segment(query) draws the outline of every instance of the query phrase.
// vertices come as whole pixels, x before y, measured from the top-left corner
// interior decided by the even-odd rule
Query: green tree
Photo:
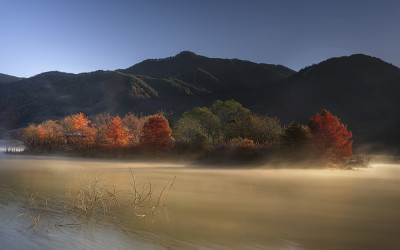
[[[293,121],[289,125],[285,127],[284,132],[282,136],[282,144],[284,147],[295,148],[302,148],[310,143],[310,138],[311,136],[309,128],[305,126]]]
[[[233,100],[224,101],[218,100],[211,106],[212,113],[216,115],[220,121],[221,133],[221,137],[223,137],[224,141],[240,136],[245,137],[243,134],[246,126],[245,122],[248,117],[251,116],[251,111],[243,107],[240,103]]]
[[[265,143],[274,144],[278,143],[282,132],[282,128],[278,119],[265,116],[260,116],[252,113],[249,109],[245,108],[239,103],[233,100],[223,101],[218,100],[211,107],[212,112],[219,117],[221,121],[222,133],[225,141],[240,137],[249,139],[257,143]]]
[[[220,120],[223,125],[227,124],[233,121],[238,118],[238,117],[243,116],[246,114],[251,114],[250,110],[243,107],[240,103],[233,100],[224,101],[218,100],[211,106],[211,112],[218,116]]]
[[[206,138],[206,134],[203,131],[202,127],[197,119],[185,118],[186,117],[182,118],[176,123],[174,128],[173,135],[176,140],[188,143],[191,143],[193,139],[194,139],[196,135],[202,135]]]
[[[283,132],[283,129],[278,118],[275,118],[266,116],[252,115],[249,120],[248,124],[248,128],[247,132],[248,134],[246,137],[258,143],[276,144],[280,143],[281,136]]]
[[[198,107],[191,110],[187,111],[182,115],[183,119],[189,119],[195,121],[200,125],[200,130],[202,131],[197,131],[197,133],[201,134],[205,134],[209,140],[213,142],[217,141],[220,133],[220,120],[216,115],[211,112],[211,110],[206,107]]]

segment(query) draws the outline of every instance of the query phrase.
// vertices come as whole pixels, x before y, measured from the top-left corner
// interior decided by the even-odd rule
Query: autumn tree
[[[29,151],[30,149],[30,151],[38,149],[40,142],[39,143],[38,129],[36,125],[34,124],[29,124],[29,126],[18,131],[18,135],[24,143],[24,144]]]
[[[134,144],[134,145],[139,143],[139,139],[141,135],[144,124],[147,118],[143,117],[142,117],[130,112],[131,113],[126,114],[121,120],[123,125],[127,130],[128,136],[129,134],[129,139],[130,143]]]
[[[310,118],[308,126],[309,126],[312,136],[312,143],[316,150],[333,162],[343,163],[351,157],[353,153],[352,150],[352,146],[353,142],[352,137],[352,133],[347,129],[347,125],[341,124],[337,116],[332,115],[328,110],[324,109],[319,113]]]
[[[95,116],[91,118],[92,122],[96,128],[96,133],[94,139],[95,143],[99,145],[104,145],[108,143],[108,139],[106,133],[107,132],[109,123],[112,122],[113,118],[109,113],[104,113],[96,115]]]
[[[42,141],[42,145],[48,150],[50,150],[50,151],[64,143],[64,135],[62,126],[56,121],[51,120],[47,120],[39,125],[38,127],[39,137]]]
[[[76,149],[87,149],[94,145],[94,139],[96,130],[95,127],[88,125],[92,122],[82,113],[77,114],[73,115],[69,118],[68,117],[64,119],[65,124],[63,125],[67,127],[67,137],[69,145]]]
[[[130,137],[127,132],[126,128],[122,126],[122,124],[121,120],[119,116],[117,116],[108,124],[108,128],[105,132],[108,140],[113,147],[119,147],[126,146],[129,138]]]
[[[173,146],[171,135],[171,130],[167,120],[162,114],[157,114],[147,118],[146,122],[144,124],[142,134],[140,138],[140,144],[146,148],[155,151],[160,151],[165,150]]]
[[[49,120],[37,125],[31,124],[27,127],[22,129],[18,132],[18,136],[21,138],[28,150],[51,150],[55,147],[59,146],[64,142],[64,138],[62,128],[56,121]]]
[[[41,124],[36,127],[37,131],[37,135],[36,133],[38,145],[39,147],[43,147],[45,143],[46,139],[46,132]]]

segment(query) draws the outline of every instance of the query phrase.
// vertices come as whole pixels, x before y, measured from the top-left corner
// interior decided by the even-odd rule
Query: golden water
[[[0,162],[0,245],[5,249],[228,249],[400,249],[400,165],[374,164],[372,168],[352,170],[303,169],[224,169],[200,168],[182,164],[144,163],[117,161],[106,161],[51,157],[10,156],[1,155]],[[38,199],[60,202],[65,200],[66,187],[71,186],[76,189],[84,181],[97,176],[118,190],[128,190],[131,181],[130,168],[139,180],[152,182],[158,192],[168,180],[176,176],[175,182],[170,191],[166,209],[162,208],[154,219],[138,218],[127,205],[130,201],[120,192],[120,206],[108,219],[97,218],[85,223],[79,228],[67,227],[60,229],[52,227],[53,215],[42,214],[41,224],[32,230],[28,217],[16,215],[26,210],[26,189],[28,193],[38,193]],[[61,212],[63,206],[55,206]]]

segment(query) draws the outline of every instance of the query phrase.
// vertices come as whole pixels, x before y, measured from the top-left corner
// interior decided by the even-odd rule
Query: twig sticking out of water
[[[165,199],[163,203],[163,206],[166,207],[169,194],[170,190],[172,187],[175,181],[176,177],[175,175],[171,180],[169,180],[167,184],[166,185],[166,186],[170,183],[169,187],[167,191]]]
[[[140,217],[145,217],[148,212],[150,205],[151,199],[152,201],[153,188],[152,184],[147,180],[143,185],[139,186],[135,175],[132,170],[131,168],[130,170],[131,178],[131,184],[130,182],[131,189],[129,190],[130,196],[130,205],[134,212],[135,216]]]
[[[114,186],[113,190],[108,190],[104,180],[102,180],[97,176],[91,181],[85,178],[79,189],[78,193],[71,193],[70,188],[67,193],[67,206],[69,210],[75,210],[81,212],[89,218],[100,212],[102,213],[104,217],[111,211],[111,208],[115,206],[118,207],[120,206],[117,196],[117,192]]]
[[[39,194],[38,192],[29,194],[28,193],[26,189],[26,187],[24,187],[24,191],[27,199],[29,202],[31,207],[33,207],[37,206],[37,202],[36,199],[38,194]]]
[[[136,217],[145,217],[151,214],[153,218],[156,214],[157,210],[160,205],[166,206],[169,192],[173,185],[175,180],[176,176],[169,180],[164,186],[160,193],[156,198],[156,202],[152,199],[154,196],[154,191],[155,189],[153,185],[148,181],[140,185],[137,182],[136,176],[130,168],[131,177],[131,181],[130,185],[132,190],[129,190],[130,196],[130,201],[131,199],[130,205]],[[164,203],[161,201],[165,195]]]
[[[31,228],[34,230],[37,225],[39,224],[40,220],[40,212],[37,213],[32,215],[25,212],[23,212],[19,214],[18,213],[17,217],[23,216],[28,217],[31,221],[31,225],[28,227]]]
[[[17,217],[23,216],[29,218],[31,223],[29,228],[35,229],[39,224],[43,215],[51,215],[49,218],[57,221],[48,224],[46,231],[47,235],[50,231],[50,228],[53,227],[61,231],[61,227],[67,227],[80,229],[83,222],[81,223],[74,223],[75,219],[79,219],[83,216],[90,220],[98,214],[102,215],[105,221],[110,213],[121,207],[118,197],[118,193],[124,190],[117,191],[115,186],[110,187],[106,185],[106,180],[102,179],[98,176],[90,180],[85,176],[76,192],[71,191],[71,185],[67,186],[66,198],[64,203],[54,202],[51,204],[47,200],[38,200],[39,193],[28,193],[26,188],[24,188],[27,201],[27,210],[17,215]],[[169,180],[163,187],[158,196],[154,195],[155,186],[148,179],[143,184],[139,184],[135,175],[130,168],[131,179],[130,186],[130,190],[126,190],[129,196],[129,202],[127,205],[131,207],[134,213],[134,218],[151,218],[154,224],[154,219],[159,207],[163,206],[165,211],[170,190],[175,182],[176,176]],[[60,204],[63,210],[53,209],[54,206],[60,207]]]
[[[23,216],[29,218],[31,222],[31,224],[29,228],[35,229],[40,223],[42,214],[45,213],[52,213],[53,211],[50,204],[48,200],[41,200],[37,199],[39,192],[33,193],[28,193],[28,192],[25,186],[24,189],[25,193],[28,203],[27,208],[25,212],[22,212],[16,216],[18,217]]]

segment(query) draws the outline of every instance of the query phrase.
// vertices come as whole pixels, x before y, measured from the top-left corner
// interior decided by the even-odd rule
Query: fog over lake
[[[345,249],[396,249],[400,243],[400,212],[400,165],[375,163],[372,167],[352,170],[318,169],[274,169],[268,168],[246,169],[219,169],[194,167],[186,164],[129,162],[116,160],[80,159],[51,156],[29,156],[2,154],[0,158],[0,239],[5,249],[159,249]],[[117,193],[120,206],[105,217],[100,213],[88,220],[73,214],[66,217],[63,213],[67,190],[78,190],[80,185],[95,178],[102,180],[107,186],[122,191]],[[167,182],[176,176],[175,182],[169,191],[167,205],[160,208],[155,216],[137,216],[128,205],[130,201],[125,191],[129,189],[132,182],[131,171],[136,176],[138,184],[152,182],[155,194],[160,192]],[[31,228],[31,219],[26,216],[17,216],[21,213],[34,214],[34,210],[29,210],[29,198],[35,195],[35,201],[53,204],[49,213],[42,211],[40,221]],[[64,224],[70,223],[80,225],[59,227],[53,226],[62,219]]]

